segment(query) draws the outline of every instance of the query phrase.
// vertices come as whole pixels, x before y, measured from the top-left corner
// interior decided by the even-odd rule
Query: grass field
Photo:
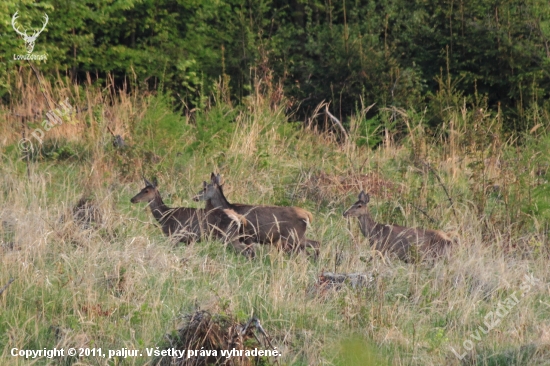
[[[365,108],[346,124],[349,136],[304,126],[286,115],[284,101],[275,103],[272,90],[257,92],[237,108],[218,95],[215,105],[194,113],[174,111],[170,97],[59,83],[44,90],[56,101],[68,99],[80,112],[65,116],[63,124],[44,132],[43,145],[36,140],[26,161],[18,147],[22,122],[15,114],[28,115],[50,108],[30,76],[20,82],[21,96],[0,109],[0,220],[0,288],[14,279],[0,296],[0,351],[3,365],[52,364],[131,365],[153,364],[145,348],[167,347],[167,335],[177,330],[186,315],[203,310],[243,323],[256,316],[282,356],[262,359],[261,364],[300,365],[545,365],[550,357],[550,278],[548,230],[550,215],[548,115],[533,115],[535,128],[518,137],[502,133],[498,114],[472,109],[458,102],[446,104],[443,127],[431,130],[418,111],[392,110],[385,129],[374,131]],[[258,258],[249,261],[215,240],[178,246],[162,235],[145,203],[132,205],[129,199],[144,187],[141,175],[158,178],[160,192],[168,206],[202,207],[191,199],[214,171],[223,175],[226,195],[233,202],[301,206],[315,215],[307,236],[322,243],[318,262],[303,254],[289,255],[270,247],[258,247]],[[363,189],[371,193],[371,212],[378,222],[438,229],[448,233],[455,243],[453,258],[432,264],[408,264],[372,253],[355,220],[346,221],[341,215]],[[142,350],[142,357],[70,357],[26,359],[11,356],[12,349],[47,349],[78,347]],[[372,281],[363,289],[344,284],[341,288],[319,289],[318,278],[323,271],[370,274]],[[84,227],[73,219],[72,209],[82,197],[90,198],[102,219]],[[115,149],[109,129],[124,138],[125,148]],[[27,121],[27,135],[40,125],[40,120]]]

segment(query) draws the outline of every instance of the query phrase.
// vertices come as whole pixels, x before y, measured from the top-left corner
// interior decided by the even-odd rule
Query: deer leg
[[[195,241],[195,239],[193,236],[185,234],[179,233],[178,234],[171,236],[168,237],[171,238],[173,245],[176,245],[179,241],[179,243],[183,243],[188,245]]]
[[[251,259],[255,258],[255,252],[251,245],[247,245],[243,243],[241,243],[239,239],[236,239],[229,241],[229,244],[239,253],[245,256],[250,259]]]
[[[298,249],[305,252],[306,253],[313,256],[314,260],[317,260],[319,256],[319,249],[320,245],[319,242],[312,240],[306,239],[304,238],[303,240],[298,243],[298,245],[293,245],[293,251],[297,252]],[[308,252],[307,253],[307,248],[309,248],[313,249],[313,255]]]
[[[292,253],[294,250],[295,249],[293,245],[286,239],[281,238],[280,240],[276,242],[276,245],[278,250],[282,250],[287,253]]]
[[[249,258],[254,258],[255,254],[253,249],[251,245],[247,245],[240,240],[244,239],[239,235],[240,223],[235,227],[232,223],[229,227],[224,230],[222,230],[218,227],[214,225],[211,225],[211,235],[215,236],[219,240],[225,244],[229,244],[233,249],[239,253],[244,255]]]
[[[293,253],[293,254],[298,252],[298,250],[303,251],[307,253],[307,248],[313,248],[314,252],[313,256],[315,260],[318,258],[319,252],[319,248],[320,246],[318,242],[313,240],[305,239],[297,241],[291,238],[287,239],[281,239],[280,243],[281,248],[287,253]]]
[[[306,239],[305,240],[305,245],[304,249],[305,251],[306,247],[312,248],[314,252],[313,256],[315,260],[317,260],[319,256],[320,248],[320,243],[317,241]]]
[[[301,237],[295,230],[291,230],[293,231],[290,231],[288,237],[284,238],[285,239],[281,238],[281,240],[285,245],[285,251],[288,253],[297,253],[299,249],[300,250],[304,250],[305,252],[305,244],[302,238],[303,238],[303,233]]]

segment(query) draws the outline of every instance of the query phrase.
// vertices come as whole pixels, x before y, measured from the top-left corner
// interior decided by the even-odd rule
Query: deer
[[[307,239],[304,235],[308,225],[312,222],[313,218],[312,213],[298,207],[257,205],[245,204],[233,204],[228,201],[224,194],[220,176],[213,173],[211,175],[211,183],[203,182],[203,189],[192,199],[195,201],[206,201],[205,209],[209,210],[217,208],[230,209],[246,218],[248,224],[245,228],[245,233],[244,242],[249,245],[253,243],[276,245],[280,242],[285,250],[293,250],[298,248],[304,251],[308,248],[314,249],[314,257],[317,258],[319,254],[319,242]]]
[[[356,217],[358,218],[361,231],[364,236],[369,239],[370,244],[377,250],[383,253],[393,253],[400,259],[406,262],[418,259],[434,259],[449,254],[452,243],[451,239],[442,231],[427,229],[410,228],[396,225],[384,224],[375,222],[371,216],[367,206],[370,200],[370,196],[362,190],[359,195],[357,201],[348,209],[343,214],[344,218]]]
[[[144,178],[145,187],[138,194],[131,198],[131,203],[146,202],[155,218],[161,226],[163,233],[167,236],[187,244],[194,242],[198,242],[212,236],[225,243],[229,243],[236,251],[250,258],[254,258],[254,252],[250,246],[242,243],[239,239],[240,234],[247,225],[247,220],[241,215],[230,209],[202,209],[182,207],[175,208],[171,208],[165,205],[159,192],[156,179],[151,182]]]
[[[38,31],[33,29],[33,35],[27,35],[27,29],[21,32],[16,24],[16,20],[18,19],[18,12],[16,11],[12,18],[12,26],[16,33],[23,37],[28,54],[32,53],[35,45],[36,40],[43,31],[48,23],[49,18],[47,14],[44,14],[44,20],[42,28]]]

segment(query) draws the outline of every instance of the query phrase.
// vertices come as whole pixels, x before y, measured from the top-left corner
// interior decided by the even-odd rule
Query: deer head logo
[[[18,34],[22,36],[24,40],[26,49],[28,54],[32,53],[35,45],[35,42],[37,38],[45,28],[47,24],[49,19],[47,15],[48,14],[44,14],[44,19],[43,28],[38,31],[33,29],[33,34],[29,36],[25,28],[24,32],[19,31],[18,26],[16,26],[16,20],[18,17],[18,12],[16,11],[12,18],[12,26],[16,32]]]

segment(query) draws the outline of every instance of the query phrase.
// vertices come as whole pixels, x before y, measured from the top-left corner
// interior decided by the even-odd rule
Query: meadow
[[[441,90],[443,124],[435,130],[426,123],[423,111],[392,108],[381,114],[383,121],[370,119],[368,105],[358,106],[357,113],[344,123],[345,135],[327,119],[325,129],[319,128],[315,118],[296,123],[278,86],[263,84],[236,107],[221,86],[202,110],[174,110],[174,97],[112,85],[72,84],[63,78],[40,89],[33,73],[14,81],[20,94],[0,107],[0,288],[12,281],[0,295],[0,352],[2,365],[152,365],[156,360],[149,356],[104,358],[91,356],[27,359],[11,356],[10,350],[79,347],[110,349],[141,349],[163,347],[189,314],[203,311],[243,324],[255,316],[283,356],[259,359],[259,364],[300,365],[545,365],[550,357],[550,279],[548,225],[550,221],[549,116],[543,111],[530,111],[533,129],[510,135],[502,130],[501,114],[472,106],[450,90]],[[315,215],[307,236],[322,243],[318,261],[300,253],[288,254],[267,246],[257,246],[258,256],[251,261],[214,240],[179,246],[163,235],[145,204],[130,204],[130,199],[144,187],[142,176],[158,178],[160,194],[169,206],[203,207],[192,199],[213,172],[222,174],[226,194],[232,202],[300,206]],[[341,215],[356,199],[361,188],[371,194],[371,213],[378,222],[446,231],[455,243],[452,258],[434,263],[406,263],[373,253],[354,220],[345,220]],[[26,137],[42,124],[42,111],[67,98],[76,110],[63,117],[63,123],[45,132],[42,145],[33,139],[33,150],[23,154],[17,144],[26,125]],[[323,272],[368,274],[370,282],[363,286],[323,286],[320,276]],[[73,215],[75,205],[84,197],[92,201],[102,219],[83,226]],[[113,134],[122,136],[125,147],[113,146]],[[252,364],[250,359],[235,364]]]

